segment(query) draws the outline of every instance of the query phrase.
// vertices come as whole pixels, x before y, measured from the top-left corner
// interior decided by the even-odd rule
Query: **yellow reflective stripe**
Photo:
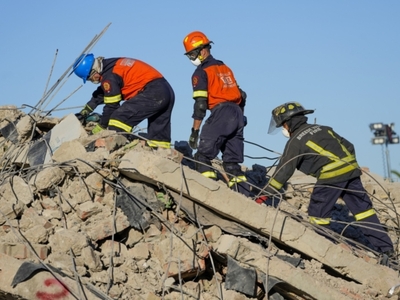
[[[269,181],[269,185],[270,185],[278,190],[282,188],[283,184],[279,182],[272,178]]]
[[[93,110],[90,106],[86,105],[85,104],[84,110],[89,110],[91,113]]]
[[[153,140],[148,140],[147,142],[148,146],[153,147],[170,148],[171,146],[170,142],[157,141]]]
[[[369,217],[376,214],[374,209],[369,209],[369,210],[359,213],[354,216],[357,221],[359,221]]]
[[[113,126],[121,129],[127,132],[131,132],[132,131],[132,127],[122,122],[115,119],[110,119],[108,125],[109,126]]]
[[[347,150],[348,149],[344,147],[333,133],[331,130],[328,130],[328,132],[332,137],[336,139],[341,146],[343,151],[348,155],[346,156],[350,156],[352,154]]]
[[[306,146],[310,147],[311,149],[320,154],[326,156],[331,159],[338,159],[338,157],[330,152],[325,150],[321,147],[315,143],[311,141],[308,141],[306,144]]]
[[[120,94],[113,96],[109,97],[105,96],[104,99],[104,103],[107,104],[111,104],[116,103],[122,100],[122,98],[121,94]]]
[[[207,98],[208,96],[208,92],[203,90],[198,90],[200,91],[194,91],[193,94],[193,98],[202,97],[203,97]]]
[[[329,225],[330,223],[331,218],[326,218],[310,217],[312,216],[309,217],[309,221],[311,224],[320,225]]]
[[[321,172],[324,172],[329,171],[333,169],[337,168],[345,164],[347,165],[350,163],[355,161],[355,156],[353,155],[349,155],[351,156],[345,157],[343,158],[338,161],[333,162],[328,164],[323,167]]]
[[[228,187],[232,187],[234,184],[242,182],[246,182],[247,180],[246,176],[242,175],[241,176],[235,177],[234,177],[230,180],[228,185],[230,186]]]
[[[357,162],[355,162],[355,156],[350,154],[348,150],[341,144],[340,144],[344,152],[349,155],[341,159],[336,156],[330,152],[325,150],[321,147],[311,141],[307,141],[306,145],[316,152],[320,154],[325,156],[334,161],[322,167],[320,176],[317,178],[322,179],[332,178],[344,174],[353,170],[359,167]],[[345,166],[339,169],[334,171],[329,171],[342,166],[345,165]],[[331,131],[327,131],[332,135],[335,139],[335,137]],[[352,165],[348,163],[353,162]]]
[[[353,170],[360,167],[359,166],[356,162],[352,164],[335,171],[332,171],[323,173],[322,172],[318,178],[320,179],[324,179],[331,178],[344,174]]]
[[[217,175],[215,171],[208,171],[201,173],[202,175],[208,178],[216,179],[217,177]]]

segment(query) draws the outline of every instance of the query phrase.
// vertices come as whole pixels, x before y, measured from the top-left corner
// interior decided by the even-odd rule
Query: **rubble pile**
[[[105,130],[95,135],[87,135],[94,124],[88,123],[85,128],[73,114],[59,119],[27,114],[12,106],[2,106],[0,110],[0,145],[1,169],[0,192],[0,299],[204,299],[264,299],[268,295],[268,299],[397,299],[399,285],[397,258],[390,258],[386,265],[381,265],[382,257],[371,249],[343,203],[337,202],[332,229],[324,231],[308,223],[306,209],[314,180],[297,172],[285,188],[285,197],[277,207],[258,205],[254,200],[229,189],[223,180],[213,181],[194,171],[190,148],[182,142],[175,142],[175,149],[154,149],[146,146],[141,139],[128,140],[124,135]],[[373,200],[379,219],[385,224],[398,252],[398,243],[400,183],[387,182],[365,170],[362,179]],[[257,195],[267,181],[267,168],[255,164],[252,169],[245,169]],[[214,160],[215,167],[219,169],[218,160]]]

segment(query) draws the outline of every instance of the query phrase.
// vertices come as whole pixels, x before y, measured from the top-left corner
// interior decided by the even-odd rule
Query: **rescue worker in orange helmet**
[[[218,153],[222,152],[223,169],[228,173],[230,187],[249,197],[249,187],[246,177],[239,164],[244,162],[244,129],[245,125],[244,108],[246,101],[246,94],[238,86],[233,72],[227,65],[213,57],[210,52],[212,43],[203,32],[195,31],[190,33],[184,38],[183,43],[185,50],[185,54],[196,67],[191,79],[193,91],[194,107],[192,118],[194,119],[189,140],[190,147],[197,150],[194,158],[201,163],[196,164],[196,169],[205,176],[217,180],[217,174],[212,167],[211,160],[217,157]],[[205,121],[200,133],[201,124],[206,115],[207,109],[211,111],[209,118]]]
[[[100,85],[93,93],[91,99],[79,114],[86,116],[95,110],[98,105],[105,104],[99,124],[93,129],[92,133],[96,133],[106,128],[120,132],[131,132],[134,126],[147,119],[148,123],[147,142],[150,147],[157,147],[170,148],[171,136],[171,116],[175,100],[174,91],[162,74],[153,67],[140,60],[126,57],[108,58],[100,57],[94,58],[94,54],[83,54],[75,63],[73,67],[75,75],[83,79],[84,84],[87,81]]]
[[[344,201],[356,220],[362,222],[361,230],[378,252],[386,254],[390,256],[394,253],[392,241],[381,224],[373,208],[372,202],[364,188],[360,178],[362,173],[356,160],[355,149],[353,144],[335,132],[331,127],[315,124],[308,124],[306,114],[312,114],[314,110],[305,109],[299,102],[290,102],[280,105],[272,110],[272,116],[268,132],[271,133],[281,126],[283,134],[289,139],[274,173],[270,179],[266,191],[273,195],[277,193],[289,179],[297,169],[306,174],[317,178],[311,197],[308,209],[309,221],[314,224],[324,226],[329,226],[334,206],[339,197]]]

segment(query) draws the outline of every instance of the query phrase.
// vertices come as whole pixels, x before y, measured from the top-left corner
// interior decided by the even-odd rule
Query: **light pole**
[[[386,149],[384,160],[384,171],[388,170],[387,171],[387,178],[390,182],[392,181],[391,176],[391,172],[390,159],[388,145],[391,144],[399,144],[399,136],[395,134],[394,127],[394,123],[387,124],[379,123],[371,123],[369,127],[373,132],[374,136],[371,141],[373,145],[377,145],[381,144],[383,149],[384,144]],[[385,160],[386,162],[386,168],[385,165]]]

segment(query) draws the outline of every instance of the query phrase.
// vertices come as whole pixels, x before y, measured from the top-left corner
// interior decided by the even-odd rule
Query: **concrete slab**
[[[55,126],[48,132],[44,135],[42,139],[37,141],[32,145],[27,154],[29,163],[32,167],[33,166],[44,164],[52,162],[52,156],[55,151],[59,148],[62,143],[76,139],[80,137],[82,128],[81,124],[74,114],[68,114],[60,123]]]
[[[135,180],[142,180],[155,184],[159,182],[171,189],[178,192],[182,189],[183,194],[194,201],[211,209],[222,215],[246,226],[265,236],[272,235],[274,241],[284,244],[319,261],[335,270],[339,273],[371,287],[386,295],[391,287],[399,283],[396,272],[389,268],[365,260],[354,255],[351,250],[335,244],[320,235],[304,224],[291,218],[283,212],[271,207],[262,207],[250,199],[229,189],[226,185],[211,180],[194,171],[171,160],[148,152],[130,151],[123,156],[119,168],[120,172],[124,175]]]

